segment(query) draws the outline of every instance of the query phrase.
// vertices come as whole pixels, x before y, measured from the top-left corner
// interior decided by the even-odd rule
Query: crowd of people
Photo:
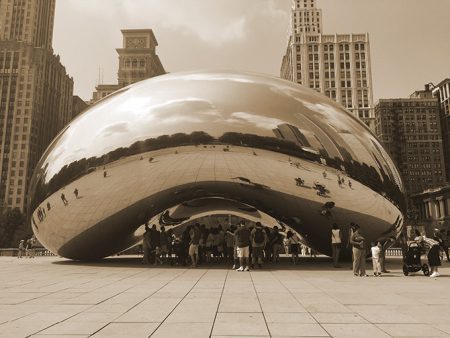
[[[17,258],[24,258],[22,257],[30,258],[34,258],[35,256],[35,252],[36,238],[32,237],[26,240],[20,240],[18,248],[18,251]]]
[[[162,225],[159,231],[155,224],[150,227],[146,223],[143,238],[143,251],[144,255],[142,263],[158,265],[167,262],[171,264],[188,265],[196,267],[200,264],[206,264],[223,261],[228,261],[236,271],[248,271],[252,268],[262,268],[264,263],[271,262],[278,262],[281,253],[285,252],[291,255],[292,263],[296,264],[300,253],[306,256],[307,252],[313,254],[312,250],[304,246],[299,242],[299,238],[292,231],[282,232],[276,225],[272,228],[266,227],[259,222],[252,226],[246,225],[244,221],[240,221],[237,225],[232,225],[225,229],[220,223],[217,227],[209,228],[198,223],[186,226],[181,235],[177,236],[171,228],[167,232]]]

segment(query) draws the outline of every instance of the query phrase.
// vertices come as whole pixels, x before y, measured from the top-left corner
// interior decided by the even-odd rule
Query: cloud
[[[122,121],[107,126],[103,128],[98,132],[98,136],[101,137],[106,137],[115,134],[127,133],[130,129],[129,127],[129,123],[124,121]]]

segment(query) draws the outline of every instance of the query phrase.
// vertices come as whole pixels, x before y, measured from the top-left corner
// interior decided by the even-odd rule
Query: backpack
[[[259,228],[257,228],[255,232],[254,238],[254,242],[257,244],[262,244],[264,241],[264,237],[263,230]]]

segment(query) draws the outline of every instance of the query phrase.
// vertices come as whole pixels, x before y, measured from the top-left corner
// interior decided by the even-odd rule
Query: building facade
[[[443,143],[444,151],[444,157],[446,172],[446,178],[447,182],[450,182],[450,78],[446,78],[437,85],[433,87],[433,94],[437,99],[439,103],[440,107],[440,116],[442,132]]]
[[[424,227],[427,233],[431,236],[435,229],[450,231],[450,184],[436,189],[429,189],[413,196],[413,200],[417,216],[417,225]]]
[[[424,91],[415,91],[409,98],[387,99],[380,99],[375,106],[375,132],[398,167],[402,176],[408,198],[427,189],[438,187],[443,185],[445,181],[445,167],[443,156],[444,151],[441,130],[438,101],[432,95],[431,89],[427,85]]]
[[[59,131],[70,121],[72,113],[73,79],[68,76],[57,55],[53,55],[52,42],[55,0],[41,1],[23,0],[25,1],[0,1],[0,154],[0,209],[19,207],[23,212],[26,207],[26,195],[30,178],[37,163],[46,148]]]
[[[118,84],[99,84],[93,94],[91,103],[94,103],[119,89],[139,81],[166,73],[156,52],[156,48],[158,44],[152,29],[132,29],[121,31],[123,36],[123,47],[116,50],[119,56]]]
[[[282,61],[280,76],[286,79],[316,90],[340,103],[356,116],[360,117],[369,127],[374,128],[374,114],[369,37],[368,33],[358,34],[323,34],[322,13],[316,6],[316,0],[293,0],[291,11],[290,31],[287,49]]]

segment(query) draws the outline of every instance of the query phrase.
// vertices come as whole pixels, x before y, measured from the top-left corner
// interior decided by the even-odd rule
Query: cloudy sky
[[[75,83],[75,93],[86,100],[90,99],[95,86],[99,81],[99,68],[103,83],[117,83],[118,58],[115,49],[122,46],[121,29],[140,28],[152,28],[159,43],[157,52],[166,70],[170,72],[207,69],[225,69],[251,71],[279,76],[281,60],[286,48],[291,0],[59,0],[57,3],[53,46]],[[422,88],[424,83],[431,82],[436,84],[443,79],[450,77],[450,15],[450,0],[318,0],[318,7],[322,9],[324,34],[369,32],[371,43],[372,73],[375,99],[407,96],[416,89]]]

